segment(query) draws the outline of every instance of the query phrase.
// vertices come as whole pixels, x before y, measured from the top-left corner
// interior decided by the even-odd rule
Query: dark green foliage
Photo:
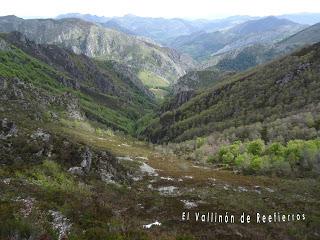
[[[264,66],[256,68],[244,73],[238,74],[225,80],[216,86],[197,95],[176,109],[164,113],[160,116],[159,120],[155,119],[144,133],[154,142],[182,141],[199,136],[208,135],[213,132],[222,132],[235,140],[240,139],[254,139],[260,136],[269,141],[274,140],[280,137],[283,142],[292,139],[309,139],[318,136],[318,125],[320,114],[318,103],[320,99],[320,84],[318,80],[320,59],[319,61],[320,43],[304,50],[302,55],[294,54]],[[301,119],[305,115],[305,120]]]

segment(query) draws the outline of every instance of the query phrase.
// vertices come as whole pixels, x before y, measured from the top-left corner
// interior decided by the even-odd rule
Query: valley
[[[50,222],[50,209],[59,212],[70,221],[72,228],[66,228],[70,239],[85,239],[89,238],[100,239],[108,238],[112,239],[136,237],[143,239],[189,239],[200,238],[205,235],[210,235],[213,239],[225,237],[232,239],[250,239],[257,236],[265,236],[270,239],[283,239],[284,235],[299,239],[305,235],[310,239],[317,239],[318,214],[319,182],[311,179],[303,179],[289,180],[265,177],[245,176],[180,159],[173,155],[129,137],[120,137],[104,130],[97,131],[89,122],[69,121],[62,121],[61,124],[47,125],[46,133],[59,135],[70,142],[76,141],[96,150],[107,151],[118,158],[118,163],[135,176],[133,183],[121,185],[114,185],[113,181],[105,179],[100,184],[94,173],[98,170],[93,167],[89,176],[72,176],[67,171],[68,162],[61,162],[61,166],[51,167],[47,170],[50,178],[45,179],[37,169],[45,168],[47,164],[54,164],[49,161],[33,165],[34,175],[27,169],[7,166],[1,169],[1,193],[2,209],[1,216],[15,208],[27,209],[24,218],[15,223],[20,228],[21,234],[30,234],[34,237],[39,236]],[[231,224],[219,223],[185,222],[180,219],[184,211],[197,212],[217,211],[221,214],[229,213],[239,217],[243,212],[255,216],[256,212],[267,214],[278,212],[286,214],[295,213],[306,214],[306,220],[301,222],[271,223],[267,226],[260,224],[252,224],[244,225],[240,223]],[[161,226],[142,227],[158,221]],[[4,225],[8,226],[2,230],[3,235],[10,229],[10,225]],[[64,234],[64,228],[57,227],[57,232]],[[23,199],[20,201],[10,203],[10,199]],[[28,201],[32,201],[32,206],[27,205]],[[25,221],[33,222],[32,226]]]
[[[319,24],[309,19],[320,19],[320,15],[297,14],[263,17],[237,16],[214,20],[196,20],[153,18],[126,15],[122,17],[100,17],[88,14],[69,13],[51,19],[24,19],[12,15],[0,17],[0,239],[7,240],[164,239],[188,240],[195,239],[294,239],[319,239],[320,235],[320,104],[320,37]],[[250,223],[240,223],[242,214],[251,217]]]

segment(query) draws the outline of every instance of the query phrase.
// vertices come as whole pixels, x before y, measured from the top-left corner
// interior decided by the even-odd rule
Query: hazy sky
[[[22,17],[54,17],[59,14],[73,12],[96,14],[100,16],[121,16],[130,13],[140,16],[173,18],[171,17],[194,18],[215,18],[236,15],[250,15],[255,16],[278,15],[288,13],[311,12],[320,12],[320,0],[228,0],[111,0],[20,0],[8,0],[2,2],[0,8],[0,15],[8,15],[13,14]]]

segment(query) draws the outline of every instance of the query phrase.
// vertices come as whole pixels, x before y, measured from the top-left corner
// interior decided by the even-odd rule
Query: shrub
[[[264,142],[260,139],[252,141],[247,144],[247,151],[252,154],[255,155],[261,155],[263,152],[265,147]]]
[[[250,142],[242,143],[238,141],[232,144],[221,146],[216,155],[208,157],[208,161],[212,162],[215,161],[228,164],[247,173],[256,173],[269,174],[274,173],[280,176],[289,176],[293,175],[302,176],[317,176],[320,171],[320,139],[304,141],[306,140],[291,140],[286,145],[276,142],[269,144],[267,147],[262,140],[258,139]]]

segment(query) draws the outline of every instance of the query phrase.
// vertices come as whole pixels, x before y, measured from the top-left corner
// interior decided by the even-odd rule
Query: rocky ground
[[[138,141],[132,138],[111,133],[94,127],[89,123],[81,121],[63,121],[59,124],[48,124],[46,130],[37,127],[29,136],[30,141],[42,142],[42,149],[35,151],[34,156],[46,156],[47,160],[37,162],[30,165],[9,165],[2,160],[0,175],[1,197],[0,216],[5,225],[0,235],[8,234],[6,239],[188,239],[318,239],[320,235],[319,228],[319,198],[320,194],[319,181],[314,179],[284,179],[242,175],[229,171],[224,171],[177,158],[176,156],[159,151],[157,147]],[[257,213],[268,216],[278,212],[282,214],[300,216],[300,220],[285,222],[257,223]],[[68,157],[68,163],[52,161],[57,151],[56,140],[62,138],[64,147],[71,146],[76,151]],[[18,125],[6,119],[2,121],[3,131],[1,137],[7,142],[23,132]],[[241,213],[251,216],[251,223],[240,223]],[[218,216],[218,220],[207,216],[208,212]],[[219,214],[224,218],[219,223]],[[12,224],[13,219],[20,219]],[[303,213],[306,220],[301,219]]]

